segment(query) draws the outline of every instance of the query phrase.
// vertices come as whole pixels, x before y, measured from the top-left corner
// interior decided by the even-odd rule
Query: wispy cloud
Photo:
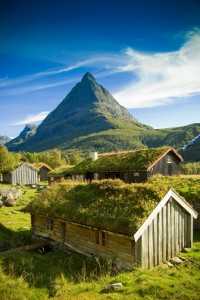
[[[64,74],[76,69],[87,66],[94,66],[104,68],[110,68],[109,63],[119,63],[121,59],[121,55],[115,54],[110,55],[108,54],[99,54],[101,55],[92,56],[91,58],[81,61],[79,61],[70,66],[48,70],[41,72],[36,73],[11,79],[7,78],[0,79],[0,87],[6,87],[18,85],[23,83],[28,82],[35,80],[52,76],[52,77],[60,74]],[[56,84],[58,85],[65,84],[65,81],[58,83]],[[43,88],[42,84],[40,88],[38,85],[38,89]],[[49,87],[48,84],[47,87]],[[45,84],[44,87],[45,89]]]
[[[65,67],[45,71],[14,79],[6,79],[0,80],[0,87],[4,88],[1,93],[5,95],[11,95],[27,93],[33,91],[51,88],[69,83],[78,81],[81,78],[75,77],[71,77],[70,71],[83,68],[90,67],[96,70],[94,76],[97,78],[108,76],[118,73],[128,73],[133,74],[133,78],[132,82],[127,82],[126,86],[120,86],[118,83],[118,91],[113,95],[123,106],[131,108],[148,107],[158,106],[177,101],[182,101],[187,97],[200,93],[200,30],[198,29],[186,34],[186,40],[179,50],[173,52],[159,53],[142,53],[132,48],[128,48],[119,53],[101,53],[84,60],[75,62],[74,64]]]
[[[21,125],[33,123],[41,121],[50,113],[45,111],[43,112],[41,112],[35,115],[29,115],[25,118],[19,121],[12,125]]]
[[[122,72],[130,71],[136,74],[138,79],[137,82],[132,82],[113,96],[122,104],[127,107],[133,108],[140,107],[148,107],[161,105],[175,101],[182,101],[184,97],[192,96],[192,95],[200,93],[200,31],[189,35],[187,40],[183,46],[178,51],[165,53],[160,53],[146,54],[140,53],[130,48],[127,49],[126,53],[129,58],[128,64],[120,68]]]

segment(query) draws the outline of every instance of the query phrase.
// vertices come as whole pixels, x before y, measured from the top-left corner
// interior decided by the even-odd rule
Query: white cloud
[[[14,124],[12,125],[20,125],[33,123],[38,122],[44,120],[49,113],[50,112],[43,111],[45,112],[41,112],[35,115],[29,115],[24,119],[21,120]]]
[[[148,107],[161,105],[175,101],[182,101],[184,97],[192,96],[192,95],[200,93],[200,32],[196,32],[188,38],[187,42],[177,51],[173,52],[164,53],[142,54],[130,48],[127,49],[126,54],[129,59],[128,64],[120,68],[122,72],[130,71],[137,75],[138,79],[137,82],[132,82],[113,96],[123,105],[130,108],[143,107]]]

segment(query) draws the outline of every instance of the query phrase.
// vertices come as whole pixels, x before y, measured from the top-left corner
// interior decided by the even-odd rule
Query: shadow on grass
[[[0,251],[4,251],[10,249],[19,247],[31,243],[31,232],[28,228],[27,230],[14,231],[8,228],[1,224],[0,225],[0,240],[3,245],[4,243],[7,245],[7,249],[1,249],[0,247]]]

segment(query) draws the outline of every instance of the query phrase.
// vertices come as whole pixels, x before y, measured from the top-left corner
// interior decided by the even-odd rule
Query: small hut
[[[193,240],[193,218],[197,217],[196,211],[181,197],[172,189],[167,191],[166,187],[150,184],[136,184],[128,185],[119,180],[106,180],[102,181],[83,184],[57,185],[58,191],[51,191],[51,189],[42,192],[41,198],[32,202],[29,206],[32,222],[32,229],[34,236],[38,237],[47,238],[58,243],[62,247],[67,247],[85,255],[98,255],[113,259],[114,263],[119,263],[126,269],[132,269],[134,265],[139,265],[145,268],[149,268],[160,264],[179,254],[185,248],[191,247]],[[43,198],[46,192],[50,198],[52,192],[52,200],[48,207],[44,203]],[[59,194],[59,198],[55,199],[55,194]]]
[[[39,181],[47,181],[48,179],[48,174],[51,170],[52,172],[52,168],[50,167],[46,164],[43,163],[41,164],[36,165],[36,167],[38,170]]]
[[[30,165],[26,163],[22,163],[14,169],[9,172],[3,174],[3,182],[6,183],[14,185],[33,185],[37,184],[38,180],[38,170]]]

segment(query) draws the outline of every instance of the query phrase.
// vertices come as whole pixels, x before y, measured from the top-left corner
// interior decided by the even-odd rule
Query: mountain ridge
[[[120,105],[104,87],[98,84],[93,76],[88,71],[83,77],[81,81],[77,83],[56,108],[45,118],[41,124],[27,135],[22,131],[18,137],[6,144],[10,151],[20,151],[39,152],[55,148],[58,148],[68,153],[75,151],[88,153],[95,150],[101,152],[107,152],[157,147],[168,145],[174,147],[178,150],[182,149],[183,145],[197,136],[200,132],[200,123],[180,127],[160,129],[155,129],[152,127],[141,123],[130,114],[127,109]]]

